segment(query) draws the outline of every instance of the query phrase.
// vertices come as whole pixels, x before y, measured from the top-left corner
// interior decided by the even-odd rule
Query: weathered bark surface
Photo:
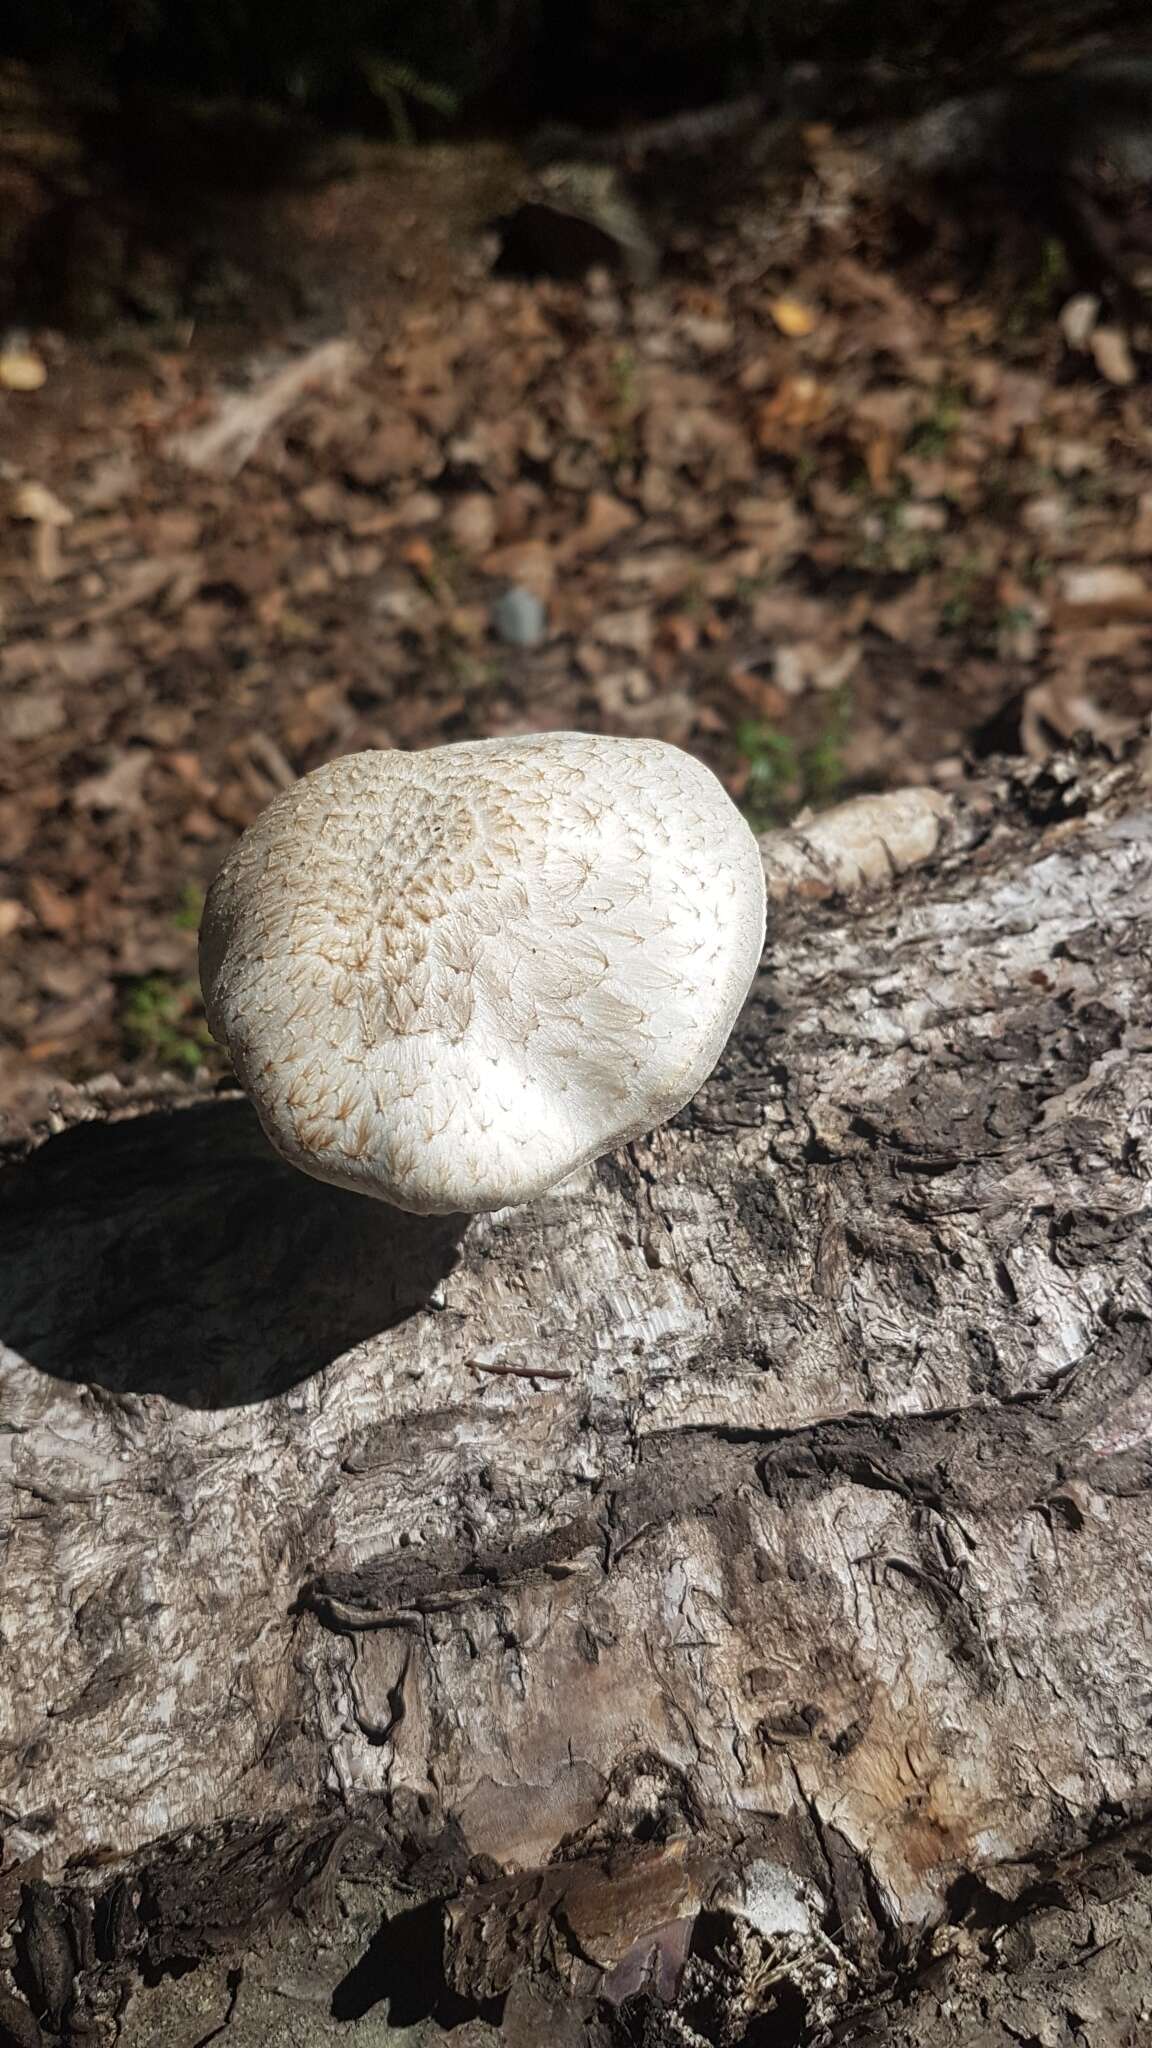
[[[820,837],[768,849],[777,906],[763,973],[720,1071],[674,1126],[583,1173],[535,1207],[453,1226],[399,1216],[282,1168],[237,1100],[141,1106],[64,1130],[12,1166],[0,1191],[4,1600],[0,1649],[0,1796],[14,1982],[39,2010],[46,2040],[153,2042],[390,2041],[397,2025],[465,2020],[460,2040],[811,2041],[840,2016],[852,2042],[1136,2042],[1152,1992],[1152,1850],[1137,1826],[1152,1797],[1151,1513],[1152,821],[1140,768],[1085,762],[989,784],[937,824],[913,818],[905,859],[937,854],[888,888],[822,901]],[[935,1956],[915,2008],[874,2003],[877,1989]],[[1001,2031],[1000,1994],[1049,2017]],[[4,1992],[0,2040],[37,2038]],[[1046,1939],[1070,1976],[1053,2005]]]

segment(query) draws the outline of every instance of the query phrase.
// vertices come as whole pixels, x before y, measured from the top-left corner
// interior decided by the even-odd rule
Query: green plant
[[[200,885],[188,882],[182,888],[177,908],[172,917],[172,924],[176,929],[186,931],[198,931],[204,909],[205,893]]]
[[[935,388],[929,411],[912,429],[906,444],[907,453],[926,458],[938,457],[946,453],[963,418],[965,400],[963,391],[956,384],[946,381]]]
[[[958,562],[948,577],[949,594],[941,607],[940,626],[943,631],[961,633],[972,625],[980,609],[981,589],[985,574],[983,564],[977,556],[967,555]]]
[[[736,744],[748,767],[743,807],[753,829],[762,830],[777,824],[807,803],[827,803],[839,792],[844,780],[843,751],[849,731],[853,706],[850,689],[843,687],[831,694],[815,735],[806,743],[759,720],[744,721],[736,730]]]
[[[1066,250],[1060,238],[1049,236],[1041,242],[1034,270],[1022,280],[1018,292],[1005,310],[1002,322],[1003,333],[1012,338],[1019,338],[1034,329],[1038,322],[1050,320],[1054,305],[1067,296],[1072,286],[1072,276]]]
[[[814,477],[818,474],[820,466],[816,452],[808,447],[803,447],[795,456],[792,468],[792,480],[793,488],[798,495],[803,495]]]
[[[946,537],[939,531],[910,529],[905,525],[905,510],[911,495],[909,479],[897,476],[891,496],[880,498],[870,505],[864,530],[851,548],[848,559],[856,569],[870,573],[917,575],[937,567]],[[872,487],[865,479],[865,486],[869,491]]]
[[[1033,624],[1035,614],[1028,605],[1001,605],[995,613],[994,624],[998,632],[1013,633],[1026,629]]]
[[[613,429],[609,461],[614,470],[629,467],[636,461],[638,452],[636,421],[639,408],[639,370],[636,355],[630,347],[623,347],[615,352],[611,362]]]
[[[844,685],[831,695],[822,724],[815,737],[803,751],[801,757],[806,802],[827,803],[840,792],[844,779],[844,750],[849,734],[853,704],[851,691]]]
[[[201,1065],[214,1044],[206,1022],[199,1012],[199,991],[192,980],[177,980],[158,972],[126,983],[120,1006],[118,1020],[126,1057],[166,1066],[193,1070]]]

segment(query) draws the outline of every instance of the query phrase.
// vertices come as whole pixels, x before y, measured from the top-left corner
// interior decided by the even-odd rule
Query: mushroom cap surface
[[[226,1046],[269,1139],[281,1155],[314,1176],[420,1214],[485,1211],[529,1200],[591,1159],[657,1126],[685,1104],[716,1064],[760,961],[766,909],[762,866],[756,839],[713,773],[693,757],[660,741],[552,733],[453,745],[416,753],[366,752],[328,762],[279,795],[238,841],[210,889],[201,930],[201,979],[211,1031]]]

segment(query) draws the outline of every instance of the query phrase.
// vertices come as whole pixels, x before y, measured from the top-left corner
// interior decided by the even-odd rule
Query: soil
[[[283,785],[336,753],[557,728],[654,735],[702,754],[759,826],[851,792],[916,782],[955,784],[971,754],[1007,747],[1038,753],[1080,729],[1119,742],[1152,710],[1152,423],[1139,346],[1069,283],[1050,244],[1012,265],[971,265],[937,220],[878,201],[872,166],[827,129],[808,129],[792,168],[662,227],[663,270],[642,286],[604,264],[575,280],[501,278],[492,220],[516,202],[521,168],[495,146],[356,154],[292,191],[236,205],[205,283],[100,197],[87,202],[69,252],[72,330],[13,321],[0,353],[0,1102],[25,1111],[65,1079],[220,1069],[196,994],[196,930],[204,889],[232,840]]]

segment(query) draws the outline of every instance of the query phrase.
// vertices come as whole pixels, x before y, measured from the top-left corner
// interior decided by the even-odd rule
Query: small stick
[[[575,1376],[572,1372],[558,1368],[500,1364],[471,1360],[467,1363],[473,1371],[499,1376],[530,1378],[552,1381],[568,1381]]]

